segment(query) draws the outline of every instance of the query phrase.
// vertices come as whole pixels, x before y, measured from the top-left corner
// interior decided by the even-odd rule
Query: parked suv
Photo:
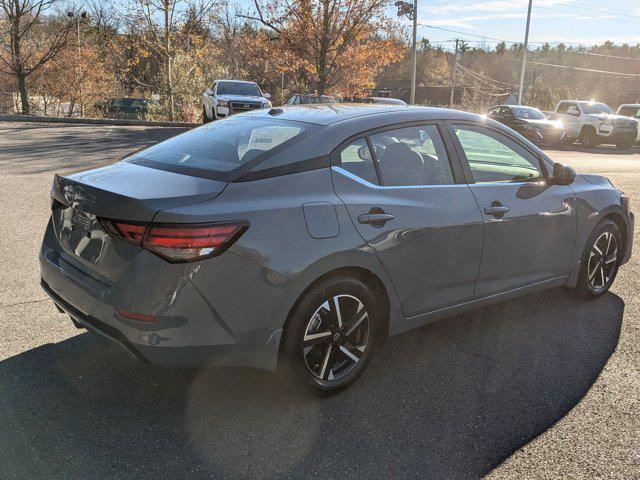
[[[211,88],[206,90],[202,96],[203,106],[203,123],[246,111],[271,107],[270,95],[261,91],[258,85],[254,82],[235,80],[216,80]]]
[[[640,121],[640,104],[623,104],[617,109],[617,114],[622,116],[634,118]],[[640,132],[635,140],[640,142]]]
[[[555,110],[556,118],[563,123],[566,133],[567,140],[572,141],[578,140],[587,147],[594,147],[601,143],[614,144],[621,149],[627,149],[632,146],[637,136],[638,126],[637,120],[627,117],[615,114],[609,106],[603,103],[588,101],[571,101],[565,100],[558,103]]]
[[[522,135],[535,144],[539,145],[543,144],[553,146],[560,144],[563,140],[565,135],[564,128],[562,122],[558,120],[551,120],[542,112],[536,108],[525,106],[500,105],[489,108],[487,116],[509,127]]]

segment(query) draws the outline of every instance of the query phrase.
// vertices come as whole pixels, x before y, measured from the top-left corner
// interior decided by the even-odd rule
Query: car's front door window
[[[461,145],[476,183],[499,182],[530,181],[539,180],[543,176],[540,166],[540,162],[515,142],[505,136],[486,128],[470,126],[455,126],[454,131]]]

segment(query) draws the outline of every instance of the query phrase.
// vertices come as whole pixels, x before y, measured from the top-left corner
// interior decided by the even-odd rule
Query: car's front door
[[[571,102],[562,102],[557,109],[557,117],[562,123],[568,137],[574,139],[578,138],[580,135],[582,124],[580,119],[581,113],[578,104]]]
[[[476,288],[476,296],[483,296],[567,275],[570,269],[570,259],[573,252],[577,220],[573,192],[570,187],[554,184],[548,176],[546,164],[532,152],[502,131],[484,126],[469,124],[451,125],[452,136],[460,154],[472,191],[484,216],[484,235],[482,260]]]
[[[333,178],[336,192],[346,205],[354,225],[362,237],[373,249],[396,286],[405,315],[409,317],[472,299],[482,251],[482,217],[476,202],[463,176],[461,166],[454,154],[452,163],[438,126],[433,123],[378,131],[349,142],[337,150],[334,156]],[[454,148],[450,142],[449,151]]]

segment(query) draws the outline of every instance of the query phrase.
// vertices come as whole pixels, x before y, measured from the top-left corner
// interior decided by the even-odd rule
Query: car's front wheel
[[[590,148],[596,148],[599,144],[599,140],[594,128],[590,127],[585,127],[581,133],[581,139],[580,137],[581,142],[585,147]]]
[[[203,105],[202,116],[202,123],[205,124],[209,122],[210,121],[207,114],[206,109]]]
[[[592,298],[600,296],[608,291],[616,277],[621,258],[623,244],[621,235],[617,226],[613,221],[606,219],[599,223],[590,236],[585,247],[581,261],[581,268],[576,291],[582,298]]]
[[[285,383],[327,392],[340,390],[354,381],[362,374],[370,360],[378,340],[382,312],[370,288],[358,277],[340,277],[321,281],[304,294],[295,307],[285,329],[281,355],[278,370]]]

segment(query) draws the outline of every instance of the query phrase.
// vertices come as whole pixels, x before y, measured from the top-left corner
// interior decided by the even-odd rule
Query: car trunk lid
[[[58,249],[63,259],[90,276],[108,285],[116,281],[140,251],[139,246],[112,238],[105,230],[100,219],[112,219],[135,223],[150,223],[158,211],[187,205],[213,199],[223,191],[228,183],[159,170],[123,162],[67,176],[55,176],[52,188],[52,221]]]

